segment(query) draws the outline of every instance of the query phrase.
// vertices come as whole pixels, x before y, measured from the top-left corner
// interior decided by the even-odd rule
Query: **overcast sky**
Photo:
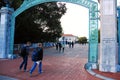
[[[68,3],[67,2],[66,8],[67,6],[67,11],[65,15],[63,15],[63,17],[61,19],[61,24],[63,28],[65,34],[72,34],[79,37],[86,36],[88,39],[89,31],[89,27],[88,29],[89,25],[89,14],[88,9],[82,6],[76,4]],[[119,5],[120,4],[120,0],[118,0]]]
[[[70,3],[67,3],[66,8],[67,6],[67,11],[65,15],[61,18],[61,23],[63,24],[61,24],[63,28],[65,34],[72,34],[76,36],[84,36],[82,35],[87,36],[88,34],[88,24],[89,20],[88,16],[89,18],[88,13],[88,9],[79,5],[74,4]]]

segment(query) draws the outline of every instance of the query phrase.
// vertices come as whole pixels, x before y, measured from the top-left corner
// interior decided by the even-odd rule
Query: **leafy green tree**
[[[61,19],[62,15],[64,15],[66,11],[66,7],[64,3],[52,2],[48,2],[50,3],[44,3],[33,7],[25,11],[18,16],[17,16],[16,20],[15,29],[15,43],[23,43],[27,41],[38,42],[55,41],[57,37],[58,38],[59,38],[63,32],[61,31],[63,31],[61,26],[60,17]],[[9,7],[13,7],[16,10],[23,2],[23,0],[7,0],[11,3]],[[1,6],[5,6],[5,3],[4,2],[0,2],[4,5]]]
[[[4,7],[5,2],[4,4],[3,0],[0,0],[0,9],[3,5]]]
[[[66,10],[65,4],[61,3],[53,2],[48,2],[50,3],[46,3],[38,5],[29,9],[25,11],[16,18],[15,35],[15,43],[23,43],[27,41],[37,42],[54,41],[61,36],[62,32],[62,29],[60,19],[62,16],[63,15],[65,14]],[[10,6],[13,7],[16,9],[21,5],[22,1],[23,0],[14,0],[12,5]]]
[[[87,42],[87,38],[85,37],[80,37],[78,41],[80,44],[86,44]]]
[[[23,0],[12,0],[11,7],[15,9],[15,10],[20,7],[20,6],[23,2]]]
[[[6,6],[11,7],[15,9],[16,9],[22,4],[23,0],[0,0],[0,9],[2,6]],[[9,4],[9,6],[7,5],[5,4]]]

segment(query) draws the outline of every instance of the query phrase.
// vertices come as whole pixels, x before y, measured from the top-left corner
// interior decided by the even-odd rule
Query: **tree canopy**
[[[80,37],[78,41],[80,44],[86,44],[87,42],[87,38],[85,37]]]
[[[45,3],[37,5],[25,11],[19,15],[18,15],[16,19],[15,30],[15,43],[23,43],[27,41],[36,42],[45,42],[52,41],[52,42],[56,40],[57,38],[61,37],[62,31],[63,31],[61,25],[60,18],[65,14],[67,9],[66,10],[66,6],[65,3],[55,2],[48,2],[50,3]],[[13,0],[12,4],[9,6],[12,7],[16,10],[22,3],[24,1],[20,0]],[[2,4],[5,6],[5,3]]]

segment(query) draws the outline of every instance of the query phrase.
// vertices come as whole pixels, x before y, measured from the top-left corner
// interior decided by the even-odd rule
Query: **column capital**
[[[13,8],[3,7],[0,9],[0,12],[1,14],[4,13],[12,14],[14,11],[14,9]]]

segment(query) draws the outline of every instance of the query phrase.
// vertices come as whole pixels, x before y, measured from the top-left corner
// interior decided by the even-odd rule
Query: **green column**
[[[15,26],[15,19],[14,15],[12,15],[11,19],[11,23],[10,36],[11,34],[10,39],[10,52],[9,55],[10,53],[12,60],[13,58],[13,53],[14,49],[13,51],[14,47],[14,38]]]
[[[99,5],[95,4],[92,6],[91,7],[89,11],[89,18],[90,16],[89,20],[90,18],[90,22],[89,25],[90,23],[89,36],[89,56],[88,60],[89,58],[88,62],[97,63],[98,61],[98,6]]]
[[[86,69],[97,69],[98,63],[98,4],[92,4],[92,6],[90,6],[89,13],[89,47],[88,58],[88,62],[85,66]]]

